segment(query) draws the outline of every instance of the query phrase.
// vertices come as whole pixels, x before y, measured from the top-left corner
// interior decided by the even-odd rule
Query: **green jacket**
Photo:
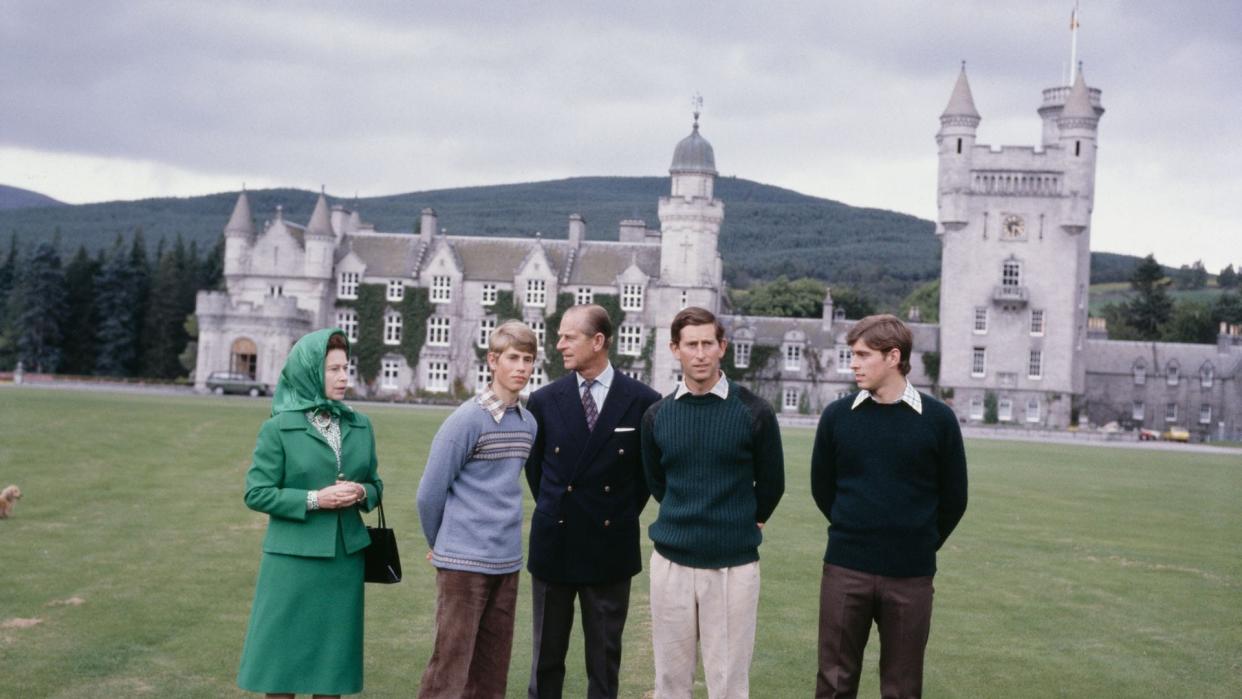
[[[337,480],[336,460],[331,447],[301,412],[281,412],[267,420],[260,429],[252,463],[246,478],[245,504],[251,509],[271,515],[262,550],[271,553],[330,558],[335,555],[336,537],[339,530],[347,553],[353,553],[370,545],[370,539],[359,511],[369,511],[378,504],[384,487],[378,476],[374,436],[370,420],[359,412],[347,411],[341,414],[341,462],[345,479],[363,484],[368,495],[364,502],[348,508],[308,511],[306,505],[307,492],[331,485]]]

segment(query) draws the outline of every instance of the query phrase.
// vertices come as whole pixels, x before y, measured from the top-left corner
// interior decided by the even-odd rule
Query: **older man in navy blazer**
[[[576,597],[581,607],[589,699],[617,698],[623,631],[628,611],[631,578],[641,571],[639,515],[649,497],[641,461],[640,429],[644,411],[661,397],[654,390],[612,368],[608,356],[614,326],[605,309],[597,305],[579,305],[566,310],[559,327],[557,345],[569,374],[533,393],[527,405],[538,424],[538,433],[524,470],[537,506],[532,514],[528,566],[532,576],[534,645],[528,698],[561,697]]]

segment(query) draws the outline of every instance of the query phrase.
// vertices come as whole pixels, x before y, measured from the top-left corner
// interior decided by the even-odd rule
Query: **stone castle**
[[[211,371],[236,370],[273,385],[295,339],[317,327],[340,326],[372,359],[371,374],[352,368],[355,392],[380,399],[481,390],[490,379],[481,349],[490,330],[508,316],[522,318],[545,341],[540,360],[553,348],[559,314],[574,303],[603,302],[615,312],[617,367],[667,393],[680,377],[667,347],[672,316],[687,305],[703,306],[720,314],[731,341],[725,370],[751,385],[784,412],[818,413],[829,402],[854,390],[846,335],[854,323],[826,297],[820,319],[731,315],[726,305],[718,242],[726,205],[713,194],[717,173],[713,148],[700,133],[696,112],[692,132],[673,149],[669,195],[659,199],[657,229],[640,220],[620,221],[617,241],[587,240],[582,216],[570,215],[565,239],[444,235],[435,212],[424,208],[417,233],[375,231],[355,210],[330,205],[322,193],[306,225],[285,220],[280,210],[259,232],[243,191],[225,228],[225,292],[200,292],[197,301],[199,332],[196,383],[202,389]],[[924,391],[937,387],[965,422],[990,421],[1062,429],[1077,419],[1156,429],[1181,425],[1208,439],[1238,438],[1242,427],[1242,340],[1238,328],[1223,328],[1217,345],[1110,341],[1088,318],[1090,239],[1101,93],[1087,85],[1080,69],[1071,85],[1045,89],[1038,108],[1044,131],[1039,146],[990,146],[975,142],[980,120],[963,66],[940,121],[937,235],[942,244],[940,323],[910,323],[915,339],[910,380]],[[538,364],[530,389],[541,386],[557,368]]]

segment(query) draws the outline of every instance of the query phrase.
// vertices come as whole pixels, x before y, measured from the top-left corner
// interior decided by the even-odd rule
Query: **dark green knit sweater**
[[[881,404],[869,399],[852,409],[856,393],[829,404],[821,417],[814,443],[811,465],[812,496],[830,523],[825,562],[863,572],[893,577],[932,576],[936,570],[936,554],[962,518],[967,504],[967,467],[958,421],[951,408],[927,394],[922,394],[922,415],[903,403]]]
[[[768,520],[784,492],[783,453],[777,421],[769,403],[729,380],[727,400],[714,395],[665,397],[650,407],[644,415],[642,432],[643,460],[650,492],[660,506],[657,519],[648,529],[657,551],[672,562],[695,568],[725,568],[757,561],[762,534],[756,524]]]

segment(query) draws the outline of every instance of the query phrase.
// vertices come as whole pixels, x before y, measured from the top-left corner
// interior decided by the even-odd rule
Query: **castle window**
[[[432,361],[427,363],[426,390],[434,392],[447,392],[449,387],[449,366],[448,362],[440,361]]]
[[[1026,421],[1029,423],[1038,423],[1041,419],[1041,404],[1037,398],[1032,397],[1027,399],[1026,410]]]
[[[686,290],[682,290],[680,297],[680,301],[679,310],[684,310],[688,305],[688,293]]]
[[[477,344],[478,348],[488,348],[489,344],[490,336],[497,326],[497,320],[493,318],[485,318],[480,320],[479,333]]]
[[[357,288],[359,283],[360,273],[356,272],[341,272],[338,281],[338,290],[337,294],[339,298],[352,299],[357,299]]]
[[[1132,419],[1140,423],[1142,423],[1145,418],[1145,404],[1141,401],[1133,401],[1131,415],[1132,413]]]
[[[356,386],[358,374],[358,361],[356,356],[350,356],[347,367],[347,386],[351,388]]]
[[[528,327],[532,330],[536,337],[537,341],[537,349],[541,350],[544,348],[546,336],[546,321],[542,319],[530,321],[527,323]]]
[[[837,359],[836,362],[836,369],[839,374],[848,374],[852,373],[851,365],[852,361],[852,348],[848,345],[842,344],[836,346]]]
[[[387,295],[386,297],[388,301],[397,302],[402,301],[404,297],[405,284],[404,280],[398,279],[392,279],[388,281],[387,290]]]
[[[1020,286],[1021,278],[1021,264],[1016,260],[1007,260],[1003,262],[1002,271],[1002,286],[1007,287],[1016,287]]]
[[[1007,398],[1003,398],[998,401],[997,419],[1002,422],[1009,422],[1013,420],[1013,401]]]
[[[546,280],[542,279],[528,279],[526,284],[525,305],[533,307],[546,307],[547,287]]]
[[[1038,350],[1031,350],[1029,354],[1028,363],[1028,379],[1042,379],[1042,351]]]
[[[1075,156],[1078,157],[1081,155],[1081,141],[1076,141],[1075,144]]]
[[[450,340],[451,319],[449,317],[437,316],[428,317],[426,343],[429,345],[446,347],[449,346]]]
[[[984,400],[980,397],[976,396],[971,398],[969,409],[969,419],[978,421],[983,419],[984,415]]]
[[[401,315],[394,312],[390,312],[385,316],[384,323],[384,344],[389,345],[395,345],[400,344],[401,340],[403,320]]]
[[[1210,424],[1212,420],[1212,405],[1204,403],[1206,404],[1201,404],[1199,414],[1199,424]]]
[[[542,363],[537,363],[526,386],[523,390],[523,393],[528,393],[542,387],[546,382],[546,374]]]
[[[752,342],[736,342],[733,344],[734,352],[734,367],[740,369],[749,367],[752,346]]]
[[[481,393],[490,385],[492,377],[490,367],[486,361],[482,361],[476,364],[475,387],[475,393]]]
[[[358,319],[357,312],[352,309],[337,310],[336,317],[336,325],[344,331],[348,340],[352,343],[358,341]]]
[[[974,347],[972,350],[971,373],[972,377],[983,377],[986,373],[986,349],[982,347]]]
[[[783,394],[783,410],[790,411],[795,411],[798,409],[800,397],[800,393],[798,389],[793,387],[785,388]]]
[[[988,307],[975,307],[974,311],[973,334],[986,334],[988,329]]]
[[[627,323],[620,326],[618,333],[618,353],[624,355],[633,356],[637,356],[641,353],[642,337],[642,328],[640,325]]]
[[[283,285],[270,285],[269,288],[268,295],[272,297],[279,297],[283,296]]]
[[[1211,388],[1214,381],[1214,371],[1213,366],[1209,363],[1205,363],[1200,370],[1200,383],[1202,388]]]
[[[1166,383],[1170,386],[1177,386],[1180,380],[1180,370],[1179,366],[1175,361],[1171,361],[1167,366],[1166,375]]]
[[[962,149],[963,143],[961,138],[957,138],[956,148],[957,154],[961,154],[962,153]]]
[[[621,309],[627,311],[641,311],[643,308],[643,286],[636,284],[626,284],[622,286],[621,305]]]
[[[381,387],[387,389],[395,389],[399,386],[398,381],[400,364],[399,360],[386,359],[382,360],[381,375]]]
[[[784,369],[788,371],[800,371],[802,364],[802,345],[790,344],[785,346],[784,359]]]
[[[1137,361],[1133,368],[1134,385],[1145,385],[1146,381],[1146,375],[1145,364],[1141,361]]]
[[[450,276],[433,276],[430,297],[431,303],[447,303],[451,302],[452,280]]]
[[[1044,335],[1045,329],[1045,317],[1043,309],[1032,309],[1030,313],[1030,335],[1035,336],[1040,336]]]
[[[1166,403],[1165,418],[1166,423],[1173,423],[1177,421],[1178,409],[1177,403],[1173,402]]]
[[[575,305],[587,305],[593,303],[593,290],[588,287],[578,287],[575,293]]]
[[[498,296],[498,289],[497,284],[493,283],[482,283],[481,300],[481,304],[484,306],[491,306],[496,303]]]

